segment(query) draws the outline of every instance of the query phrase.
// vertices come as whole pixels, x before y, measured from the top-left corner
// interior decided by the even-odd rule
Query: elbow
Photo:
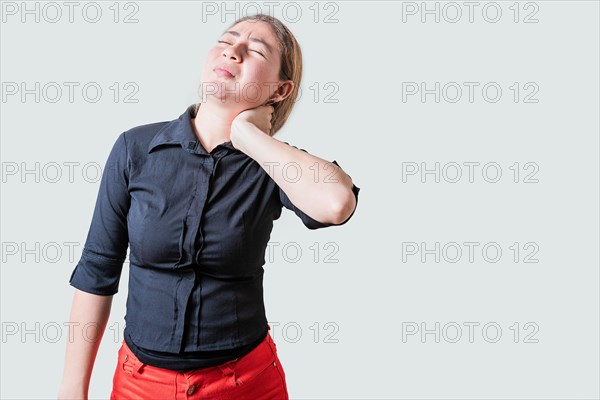
[[[349,190],[344,197],[340,200],[334,203],[332,214],[333,218],[332,223],[338,225],[336,224],[341,224],[350,218],[354,211],[357,203],[356,198],[353,192]]]

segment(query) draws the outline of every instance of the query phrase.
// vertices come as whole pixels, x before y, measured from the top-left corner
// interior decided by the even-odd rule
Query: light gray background
[[[271,241],[281,243],[265,267],[265,298],[268,317],[287,377],[290,396],[295,399],[354,398],[599,398],[599,352],[598,243],[599,57],[598,2],[535,1],[537,24],[521,21],[534,9],[520,2],[519,23],[513,22],[512,2],[497,2],[504,14],[496,24],[483,19],[481,1],[470,24],[465,5],[460,22],[420,20],[420,13],[402,21],[404,3],[364,2],[296,3],[303,13],[298,23],[281,13],[283,2],[273,12],[295,33],[304,53],[303,95],[284,129],[276,136],[321,157],[338,161],[361,189],[357,212],[347,225],[310,232],[288,209],[275,225]],[[243,13],[222,15],[222,3],[216,1],[217,15],[205,15],[199,2],[141,1],[134,24],[112,23],[111,2],[100,2],[104,17],[96,24],[83,21],[80,4],[70,24],[64,7],[62,21],[52,23],[6,15],[1,30],[1,81],[21,83],[80,82],[72,104],[65,95],[58,103],[10,95],[1,103],[2,221],[1,317],[2,321],[1,398],[55,398],[62,372],[70,306],[74,289],[67,283],[86,239],[99,184],[82,178],[82,164],[104,162],[119,133],[141,124],[176,119],[196,98],[201,68],[208,50],[223,29]],[[128,268],[126,264],[91,380],[90,398],[108,398],[124,321]],[[428,83],[497,82],[504,91],[499,102],[483,101],[479,88],[473,102],[421,101],[415,96],[402,102],[402,82]],[[477,168],[473,184],[465,177],[457,183],[401,176],[404,162],[448,165],[467,162],[499,163],[503,174],[499,183],[487,183]],[[473,264],[464,256],[458,263],[410,255],[403,263],[401,246],[406,242],[433,244],[479,242]],[[537,103],[514,102],[509,88],[514,82],[538,84]],[[537,183],[512,182],[511,164],[531,162],[538,166]],[[109,87],[117,81],[122,90],[128,81],[138,85],[137,103],[114,102]],[[431,335],[401,337],[404,322],[425,323],[429,330],[440,324],[440,343]],[[517,263],[509,247],[514,243],[536,243],[538,263],[523,263],[524,248]],[[105,93],[96,104],[83,100],[80,89],[86,82],[97,82]],[[483,243],[498,243],[503,252],[500,262],[486,262],[480,254]],[[296,242],[303,254],[296,263],[282,257],[283,244]],[[484,339],[496,336],[492,328],[484,338],[482,328],[487,322],[502,327],[502,337],[494,344]],[[22,166],[32,169],[37,161],[46,174],[21,176]],[[328,241],[337,244],[336,263],[326,262]],[[336,103],[326,101],[327,83],[334,83]],[[454,322],[463,328],[461,339],[452,344]],[[54,163],[61,165],[62,179],[52,184]],[[78,162],[72,183],[65,162]],[[471,344],[465,323],[477,323]],[[527,344],[528,322],[538,329]],[[71,258],[65,241],[78,243]],[[519,324],[517,344],[510,327]],[[16,175],[6,173],[15,163],[20,169]],[[294,327],[301,327],[302,335],[296,342]],[[311,247],[316,242],[320,250],[317,259]],[[323,23],[330,12],[337,22]],[[128,11],[121,2],[121,21]],[[314,6],[321,10],[315,23]]]

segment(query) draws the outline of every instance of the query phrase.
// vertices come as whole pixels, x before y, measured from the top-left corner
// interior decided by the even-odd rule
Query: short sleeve
[[[130,203],[130,196],[128,191],[129,171],[128,153],[124,133],[122,133],[115,142],[105,164],[96,201],[91,223],[81,257],[73,271],[69,280],[70,285],[86,292],[99,295],[113,295],[118,292],[119,281],[129,242],[128,238],[127,219]]]
[[[337,224],[329,223],[323,223],[312,218],[306,214],[292,203],[289,198],[283,190],[279,187],[279,194],[280,200],[283,206],[292,211],[300,218],[305,226],[311,230],[333,226],[340,226],[346,224],[351,218],[354,214],[358,205],[358,196],[360,188],[354,184],[352,190],[355,196],[356,202],[355,208],[350,216],[346,220],[341,223]],[[331,162],[340,167],[340,166],[335,159]],[[304,149],[299,149],[306,152],[308,152]],[[285,142],[284,143],[289,145],[289,143]],[[298,148],[298,147],[291,145],[293,147]]]

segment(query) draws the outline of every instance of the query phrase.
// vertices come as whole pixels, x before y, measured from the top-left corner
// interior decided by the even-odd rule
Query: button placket
[[[201,158],[195,181],[196,185],[193,196],[186,214],[187,233],[185,245],[186,255],[189,260],[190,264],[198,264],[198,258],[203,244],[202,240],[198,246],[197,241],[198,234],[202,239],[201,226],[201,221],[208,195],[209,176],[212,170],[212,158],[205,155],[197,154]],[[189,299],[192,294],[197,279],[196,270],[192,272],[193,277],[190,281],[185,294],[185,310],[181,314],[183,319],[185,319],[185,315],[189,315],[196,320],[194,322],[188,321],[189,326],[196,326],[196,334],[191,330],[186,333],[182,332],[182,341],[198,344],[199,340],[199,328],[200,324],[199,317],[193,313],[189,314],[186,307],[195,307],[189,304]],[[181,331],[186,331],[183,327]]]
[[[197,245],[194,253],[194,263],[199,264],[201,251],[204,246],[204,236],[202,232],[202,218],[212,185],[213,178],[215,175],[216,169],[219,162],[222,157],[214,157],[211,155],[206,158],[207,162],[207,170],[211,171],[208,177],[206,184],[201,186],[204,190],[201,197],[202,199],[202,206],[197,208],[199,209],[198,216],[198,224],[194,226],[196,232],[193,237],[193,245]]]
[[[196,180],[196,185],[193,202],[192,201],[188,210],[188,226],[190,234],[188,237],[188,248],[192,262],[197,263],[197,251],[195,251],[196,242],[196,238],[200,229],[201,218],[206,204],[208,192],[207,187],[210,183],[210,181],[207,177],[207,172],[212,169],[212,161],[211,157],[203,157],[202,164]]]

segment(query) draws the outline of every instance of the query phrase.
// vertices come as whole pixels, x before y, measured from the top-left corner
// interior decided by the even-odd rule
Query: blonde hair
[[[228,27],[226,31],[241,22],[249,20],[266,22],[270,25],[276,36],[280,46],[281,58],[281,66],[279,74],[279,79],[293,81],[294,85],[291,94],[281,101],[273,104],[274,110],[271,122],[272,127],[270,133],[271,136],[275,135],[286,122],[296,101],[298,94],[302,77],[302,54],[300,46],[292,33],[281,21],[274,17],[264,14],[256,14],[243,17],[237,20]]]

